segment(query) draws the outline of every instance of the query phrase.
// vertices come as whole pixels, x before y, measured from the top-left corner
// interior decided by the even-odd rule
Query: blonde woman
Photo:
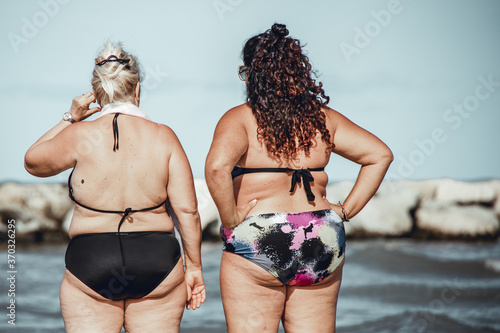
[[[328,99],[321,86],[311,76],[311,66],[298,40],[288,36],[288,31],[283,24],[274,24],[270,29],[249,39],[243,49],[243,65],[239,70],[239,76],[247,85],[247,103],[234,107],[225,114],[218,123],[206,164],[206,181],[220,214],[222,224],[221,233],[224,244],[220,275],[221,294],[229,333],[242,332],[277,332],[281,319],[286,332],[335,332],[337,298],[341,282],[345,251],[345,236],[343,222],[356,215],[376,192],[392,160],[392,153],[382,141],[327,106]],[[328,177],[324,170],[333,152],[361,165],[361,169],[355,186],[342,205],[331,204],[325,199]]]
[[[93,90],[73,99],[72,105],[61,121],[34,143],[25,155],[25,166],[28,172],[39,177],[53,176],[67,169],[73,169],[68,181],[70,197],[76,204],[69,232],[71,239],[66,252],[66,269],[60,291],[61,308],[67,332],[119,332],[124,325],[127,332],[178,332],[184,307],[196,309],[206,299],[200,255],[201,230],[192,174],[188,160],[176,135],[169,127],[154,122],[139,108],[141,72],[136,58],[122,49],[121,44],[108,43],[96,57],[92,80]],[[173,235],[174,224],[166,211],[167,200],[177,215],[184,248],[184,270],[179,243]],[[99,117],[91,122],[84,119],[99,111]],[[90,107],[96,101],[101,107]]]

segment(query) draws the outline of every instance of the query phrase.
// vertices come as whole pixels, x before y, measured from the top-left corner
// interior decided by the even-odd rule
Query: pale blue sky
[[[72,98],[89,90],[94,57],[105,40],[122,41],[125,47],[139,58],[146,72],[141,108],[154,120],[171,126],[179,137],[189,157],[195,177],[203,178],[204,163],[216,123],[226,110],[244,101],[244,84],[237,79],[236,70],[241,61],[241,47],[246,39],[278,22],[287,24],[291,35],[301,40],[331,99],[330,106],[381,138],[394,152],[395,160],[389,171],[389,179],[422,179],[444,177],[470,180],[500,177],[500,157],[497,146],[500,142],[500,2],[492,0],[471,1],[435,1],[429,0],[309,1],[219,0],[200,1],[117,1],[41,0],[37,1],[4,1],[0,3],[0,61],[3,65],[0,78],[1,116],[0,181],[12,180],[25,182],[64,181],[68,173],[43,180],[29,175],[23,168],[23,154],[36,139],[57,123],[70,105]],[[327,169],[331,181],[356,178],[358,166],[335,156]]]

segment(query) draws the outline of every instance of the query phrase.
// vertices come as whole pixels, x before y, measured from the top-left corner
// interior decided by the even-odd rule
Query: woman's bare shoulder
[[[239,105],[232,108],[227,111],[222,117],[223,118],[229,118],[237,120],[242,118],[242,117],[246,118],[247,117],[252,116],[252,110],[250,106],[246,103]]]
[[[228,110],[224,114],[220,119],[217,126],[218,128],[225,127],[223,128],[229,127],[233,128],[243,126],[241,127],[246,127],[247,125],[252,123],[252,119],[254,119],[252,111],[248,104],[244,102],[244,104],[239,105]]]
[[[162,141],[171,142],[175,142],[175,143],[179,142],[178,138],[176,134],[172,128],[167,125],[158,123],[156,123],[156,126],[158,126],[158,132]]]
[[[351,121],[341,113],[329,107],[323,107],[322,110],[325,113],[327,126],[330,131],[334,131],[339,127],[337,126],[342,126],[351,123]]]
[[[328,118],[329,118],[333,120],[343,118],[345,118],[345,116],[341,113],[340,112],[329,107],[323,107],[322,110],[325,114],[328,120]]]

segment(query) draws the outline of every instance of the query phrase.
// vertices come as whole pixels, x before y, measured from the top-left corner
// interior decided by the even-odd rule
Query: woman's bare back
[[[167,197],[166,188],[168,181],[168,162],[173,148],[169,144],[169,130],[164,126],[138,117],[121,114],[117,119],[119,137],[118,138],[119,148],[113,152],[114,139],[112,123],[114,114],[110,114],[91,122],[82,123],[77,132],[82,140],[77,149],[77,162],[71,180],[75,198],[80,202],[91,207],[106,210],[124,210],[129,207],[133,209],[140,209],[154,206],[164,201]],[[91,211],[77,205],[70,229],[70,236],[86,233],[117,231],[120,214],[104,214]],[[122,225],[121,231],[139,231],[148,230],[171,231],[173,225],[164,208],[160,207],[156,210],[131,214]]]
[[[306,193],[302,183],[297,184],[293,193],[289,192],[291,186],[292,172],[286,173],[255,173],[242,175],[234,179],[234,188],[237,205],[248,202],[253,199],[257,199],[257,205],[252,209],[251,214],[279,212],[300,212],[331,208],[322,199],[326,192],[326,187],[328,183],[328,175],[323,171],[312,171],[311,174],[315,180],[310,183],[312,192],[317,199],[312,202],[307,200]],[[328,164],[331,153],[328,144],[323,141],[319,133],[316,137],[314,146],[307,157],[302,149],[295,160],[285,161],[280,164],[265,148],[257,138],[257,123],[248,104],[242,104],[231,111],[239,114],[238,118],[244,128],[248,138],[248,148],[238,162],[239,166],[245,168],[289,168],[296,169],[319,168],[324,167]]]

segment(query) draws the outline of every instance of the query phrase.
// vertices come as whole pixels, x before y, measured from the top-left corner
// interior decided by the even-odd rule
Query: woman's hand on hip
[[[236,210],[236,215],[233,220],[228,223],[224,221],[222,221],[223,226],[226,228],[233,228],[240,224],[249,214],[250,211],[255,207],[257,203],[257,199],[253,199],[253,200],[244,205],[239,205]]]
[[[77,121],[81,121],[87,118],[93,114],[101,110],[100,107],[89,108],[90,104],[95,102],[96,100],[95,96],[90,92],[84,94],[73,99],[71,107],[69,111],[72,117]]]
[[[325,200],[334,212],[344,221],[343,216],[342,209],[339,205],[330,203],[326,197],[324,196],[323,195],[323,200]]]

